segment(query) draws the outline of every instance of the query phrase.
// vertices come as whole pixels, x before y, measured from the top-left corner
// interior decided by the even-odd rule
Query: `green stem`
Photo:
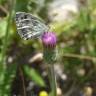
[[[47,48],[45,46],[44,51],[43,55],[44,53],[44,58],[46,63],[48,66],[48,71],[49,79],[51,90],[52,91],[50,95],[51,96],[57,96],[56,93],[57,93],[56,88],[56,79],[54,69],[54,64],[56,61],[56,48],[51,48],[53,49]]]
[[[0,96],[4,96],[3,95],[3,90],[4,91],[2,87],[3,87],[4,80],[5,76],[4,78],[6,70],[6,62],[5,64],[6,58],[6,53],[8,45],[8,40],[10,29],[12,18],[13,13],[12,15],[14,8],[15,4],[15,0],[10,1],[12,2],[11,5],[9,14],[8,19],[8,21],[6,22],[8,22],[6,27],[6,31],[5,36],[3,42],[3,47],[1,51],[1,55],[0,66]],[[1,95],[1,94],[2,94],[2,95]]]
[[[52,91],[51,96],[57,96],[56,93],[57,93],[56,88],[56,78],[54,70],[54,64],[51,64],[49,67],[49,71],[48,69],[49,73],[49,77],[50,81],[51,91]]]
[[[23,73],[22,68],[19,68],[21,80],[22,82],[23,94],[23,96],[27,96],[26,92],[25,83],[24,77]]]
[[[7,48],[8,40],[10,29],[12,18],[13,13],[12,15],[14,8],[15,4],[15,0],[10,1],[12,2],[11,5],[9,14],[8,19],[7,23],[8,22],[7,24],[6,31],[3,43],[2,53],[1,62],[5,63],[4,62],[4,57],[6,53]]]

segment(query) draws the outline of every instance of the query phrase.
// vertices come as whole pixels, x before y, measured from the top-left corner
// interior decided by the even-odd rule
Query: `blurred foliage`
[[[57,50],[58,48],[58,59],[57,63],[62,65],[63,66],[64,66],[63,72],[67,75],[68,79],[67,81],[62,81],[64,83],[64,87],[61,83],[61,87],[63,91],[64,89],[64,93],[68,94],[69,90],[71,90],[71,86],[74,90],[74,86],[76,88],[82,89],[86,84],[88,84],[94,87],[94,86],[96,82],[96,35],[96,7],[96,0],[88,0],[86,6],[82,6],[79,11],[76,15],[72,20],[63,22],[52,22],[48,19],[50,19],[48,15],[48,5],[53,1],[51,0],[16,0],[16,3],[15,0],[0,0],[0,96],[11,96],[12,88],[16,85],[12,85],[17,75],[19,66],[20,67],[25,66],[23,72],[24,70],[24,78],[31,79],[40,87],[46,87],[45,82],[41,76],[37,73],[37,69],[39,72],[42,68],[41,69],[42,63],[41,65],[33,63],[30,65],[28,61],[32,56],[37,53],[41,51],[42,51],[42,45],[40,41],[38,40],[31,40],[25,41],[23,40],[17,35],[16,30],[14,19],[15,12],[20,11],[28,12],[38,16],[39,17],[46,21],[45,22],[49,24],[52,31],[56,32],[58,39]],[[84,71],[81,75],[80,71],[81,72],[80,70]]]
[[[45,85],[43,80],[40,76],[36,71],[36,70],[33,69],[27,66],[24,67],[25,74],[29,77],[40,86],[43,86],[44,88]]]

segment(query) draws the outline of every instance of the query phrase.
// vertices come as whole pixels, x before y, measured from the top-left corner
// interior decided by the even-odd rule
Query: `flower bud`
[[[45,32],[42,36],[42,40],[44,47],[53,48],[56,46],[57,39],[55,33],[51,32]]]

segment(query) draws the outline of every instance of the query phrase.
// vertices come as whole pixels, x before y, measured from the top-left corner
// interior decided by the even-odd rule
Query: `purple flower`
[[[51,32],[45,32],[42,36],[42,40],[44,47],[50,47],[48,48],[53,47],[53,49],[56,45],[57,39],[55,33]]]

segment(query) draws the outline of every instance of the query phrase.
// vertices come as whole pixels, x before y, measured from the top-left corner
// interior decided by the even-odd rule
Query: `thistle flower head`
[[[48,48],[52,47],[55,47],[56,45],[57,39],[55,33],[51,32],[45,32],[42,36],[42,40],[44,47],[50,47]]]

